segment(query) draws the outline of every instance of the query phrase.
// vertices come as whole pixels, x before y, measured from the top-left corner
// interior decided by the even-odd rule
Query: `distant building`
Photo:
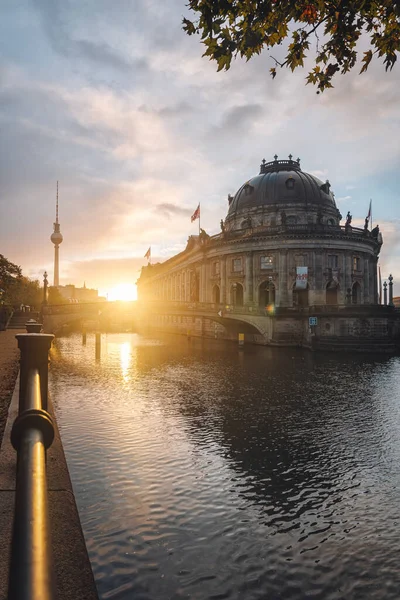
[[[95,302],[105,300],[98,296],[98,290],[86,288],[85,283],[82,288],[78,288],[74,285],[70,284],[63,286],[58,286],[58,290],[63,297],[68,300],[74,303],[75,302],[84,303]]]
[[[315,176],[302,171],[299,159],[277,160],[262,163],[259,174],[245,182],[234,196],[228,196],[228,211],[219,234],[210,237],[202,229],[199,236],[191,236],[184,251],[161,264],[144,266],[138,281],[138,298],[145,303],[158,304],[158,317],[153,317],[153,323],[168,324],[167,329],[186,330],[189,322],[184,310],[204,315],[201,327],[202,335],[209,335],[218,328],[222,337],[230,337],[229,328],[233,321],[227,315],[235,312],[237,322],[241,313],[243,322],[253,327],[255,341],[266,343],[312,345],[316,338],[334,339],[361,334],[381,338],[394,331],[383,313],[390,308],[378,306],[378,291],[377,263],[383,239],[378,226],[369,231],[367,219],[364,228],[352,227],[352,216],[348,212],[344,226],[328,180],[324,183]],[[218,319],[206,316],[207,309],[223,316]],[[194,319],[193,328],[200,327]],[[317,316],[316,322],[308,320]]]

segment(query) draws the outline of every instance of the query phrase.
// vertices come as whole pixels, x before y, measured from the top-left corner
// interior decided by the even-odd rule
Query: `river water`
[[[85,347],[79,334],[57,339],[52,351],[50,386],[90,557],[100,598],[124,600],[311,599],[398,599],[400,591],[400,358],[314,354],[306,351],[249,346],[242,351],[227,342],[173,336],[145,337],[134,334],[103,334],[100,360],[95,359],[94,336],[89,336]]]

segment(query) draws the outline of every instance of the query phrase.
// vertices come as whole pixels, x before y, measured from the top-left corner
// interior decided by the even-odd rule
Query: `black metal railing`
[[[48,364],[48,353],[54,336],[37,333],[28,333],[16,335],[21,353],[20,375],[19,412],[12,428],[11,441],[17,452],[17,466],[15,503],[8,596],[9,600],[53,600],[55,596],[55,585],[53,571],[47,497],[46,466],[46,451],[54,440],[54,426],[50,415],[47,411]]]

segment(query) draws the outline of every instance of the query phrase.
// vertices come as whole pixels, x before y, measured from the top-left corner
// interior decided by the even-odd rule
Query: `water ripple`
[[[291,349],[248,348],[243,352],[220,342],[167,337],[155,339],[128,334],[103,336],[101,361],[95,361],[94,338],[82,347],[79,335],[57,339],[52,355],[50,389],[56,408],[84,531],[101,599],[198,600],[225,598],[302,600],[397,599],[400,582],[398,567],[400,501],[400,362],[397,358],[318,356]]]

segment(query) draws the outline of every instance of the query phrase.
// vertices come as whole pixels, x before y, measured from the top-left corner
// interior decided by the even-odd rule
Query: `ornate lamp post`
[[[43,305],[47,305],[47,292],[48,282],[47,277],[48,275],[46,271],[45,270],[43,277],[44,286],[43,289],[43,299],[42,303]]]
[[[388,284],[389,290],[389,306],[393,307],[394,306],[393,297],[393,277],[391,273],[388,278],[389,282],[389,286]]]

